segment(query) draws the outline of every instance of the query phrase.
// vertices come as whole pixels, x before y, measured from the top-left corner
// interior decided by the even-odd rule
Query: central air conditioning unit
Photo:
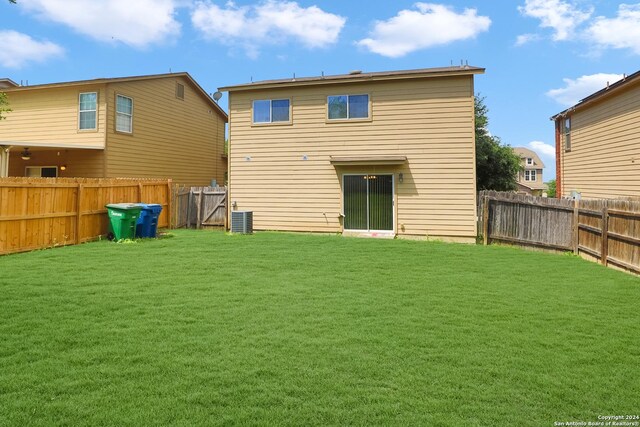
[[[253,211],[231,211],[231,233],[252,234],[253,232]]]

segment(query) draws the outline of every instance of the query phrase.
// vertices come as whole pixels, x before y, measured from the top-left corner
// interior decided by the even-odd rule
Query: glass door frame
[[[343,223],[343,232],[354,233],[363,233],[392,234],[396,235],[396,191],[395,187],[396,183],[395,173],[391,172],[384,172],[380,173],[372,172],[360,172],[358,173],[352,172],[341,174],[341,181],[342,185],[341,192],[341,214],[344,222],[345,220],[345,176],[367,176],[371,175],[382,176],[391,176],[392,180],[391,184],[392,194],[392,223],[393,227],[392,230],[350,229],[345,228]],[[367,208],[369,204],[369,197],[368,184],[367,187]],[[369,218],[367,218],[367,226],[369,223]]]

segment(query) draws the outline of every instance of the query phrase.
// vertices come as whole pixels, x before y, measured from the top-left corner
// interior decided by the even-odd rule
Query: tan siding
[[[571,152],[562,152],[562,195],[568,195],[574,190],[580,191],[583,198],[593,198],[636,197],[640,196],[640,85],[636,84],[623,92],[572,114]],[[561,141],[564,148],[564,135]]]
[[[225,124],[222,118],[185,79],[171,77],[144,81],[112,83],[108,85],[107,95],[109,100],[107,116],[107,177],[173,178],[174,182],[191,185],[208,185],[213,178],[222,184],[226,167],[221,156],[223,152]],[[133,134],[126,134],[115,132],[115,101],[116,93],[133,98]],[[175,97],[176,80],[185,85],[185,100],[180,100]]]
[[[230,95],[230,202],[235,202],[239,210],[253,210],[255,229],[338,232],[342,230],[339,215],[341,211],[341,173],[394,173],[397,210],[396,224],[397,233],[401,235],[472,237],[476,234],[475,211],[475,156],[473,116],[473,81],[471,76],[338,85],[234,92]],[[331,95],[369,93],[372,106],[372,121],[331,123],[326,121],[326,96]],[[292,125],[251,126],[251,100],[290,98],[292,103]],[[330,156],[372,156],[377,155],[406,155],[409,163],[399,166],[371,167],[359,166],[334,168],[330,163]],[[404,174],[403,183],[398,182],[398,173]]]
[[[106,117],[106,94],[103,86],[92,85],[61,88],[7,91],[12,112],[7,114],[7,118],[0,123],[0,144],[4,142],[21,142],[27,145],[31,143],[48,143],[71,144],[103,148],[105,143]],[[78,131],[79,97],[80,92],[98,92],[98,131]]]

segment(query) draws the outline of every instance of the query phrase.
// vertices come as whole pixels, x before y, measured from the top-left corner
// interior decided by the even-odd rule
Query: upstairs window
[[[343,95],[329,96],[327,101],[328,109],[328,120],[368,119],[369,117],[369,95]]]
[[[533,159],[531,158],[527,158],[526,161],[526,165],[529,166],[533,165]]]
[[[526,170],[525,173],[525,181],[536,181],[536,170]]]
[[[116,95],[116,131],[121,132],[128,133],[132,133],[132,122],[133,106],[133,102],[132,98],[120,95]]]
[[[565,151],[567,152],[571,151],[571,119],[569,118],[564,119],[563,129],[565,144]]]
[[[79,130],[93,130],[97,129],[97,92],[89,92],[87,93],[80,93],[79,98]]]
[[[281,99],[277,100],[253,100],[253,123],[257,124],[290,122],[290,99]]]

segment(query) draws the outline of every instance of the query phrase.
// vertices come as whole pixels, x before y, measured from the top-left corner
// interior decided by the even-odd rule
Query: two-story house
[[[229,162],[229,197],[231,209],[254,211],[253,225],[256,230],[276,230],[342,233],[375,236],[399,236],[434,237],[447,240],[475,241],[476,232],[475,144],[474,131],[474,75],[485,72],[482,68],[464,66],[385,72],[354,72],[342,75],[263,81],[224,87],[219,90],[229,92],[230,141]]]
[[[578,193],[583,198],[599,198],[640,197],[640,70],[616,82],[612,82],[603,89],[588,96],[575,105],[551,117],[555,123],[556,145],[556,185],[558,198]]]
[[[544,165],[537,153],[529,149],[522,147],[514,147],[513,151],[520,157],[522,169],[519,173],[517,183],[519,192],[535,196],[541,196],[547,187],[544,183],[543,176]]]
[[[171,178],[178,183],[196,185],[208,185],[214,179],[222,184],[226,170],[224,154],[225,127],[228,116],[194,79],[187,73],[166,74],[89,80],[28,86],[19,86],[7,78],[0,81],[3,92],[7,94],[12,111],[0,123],[0,153],[3,167],[0,176],[69,177],[105,178],[124,177],[147,178]]]

